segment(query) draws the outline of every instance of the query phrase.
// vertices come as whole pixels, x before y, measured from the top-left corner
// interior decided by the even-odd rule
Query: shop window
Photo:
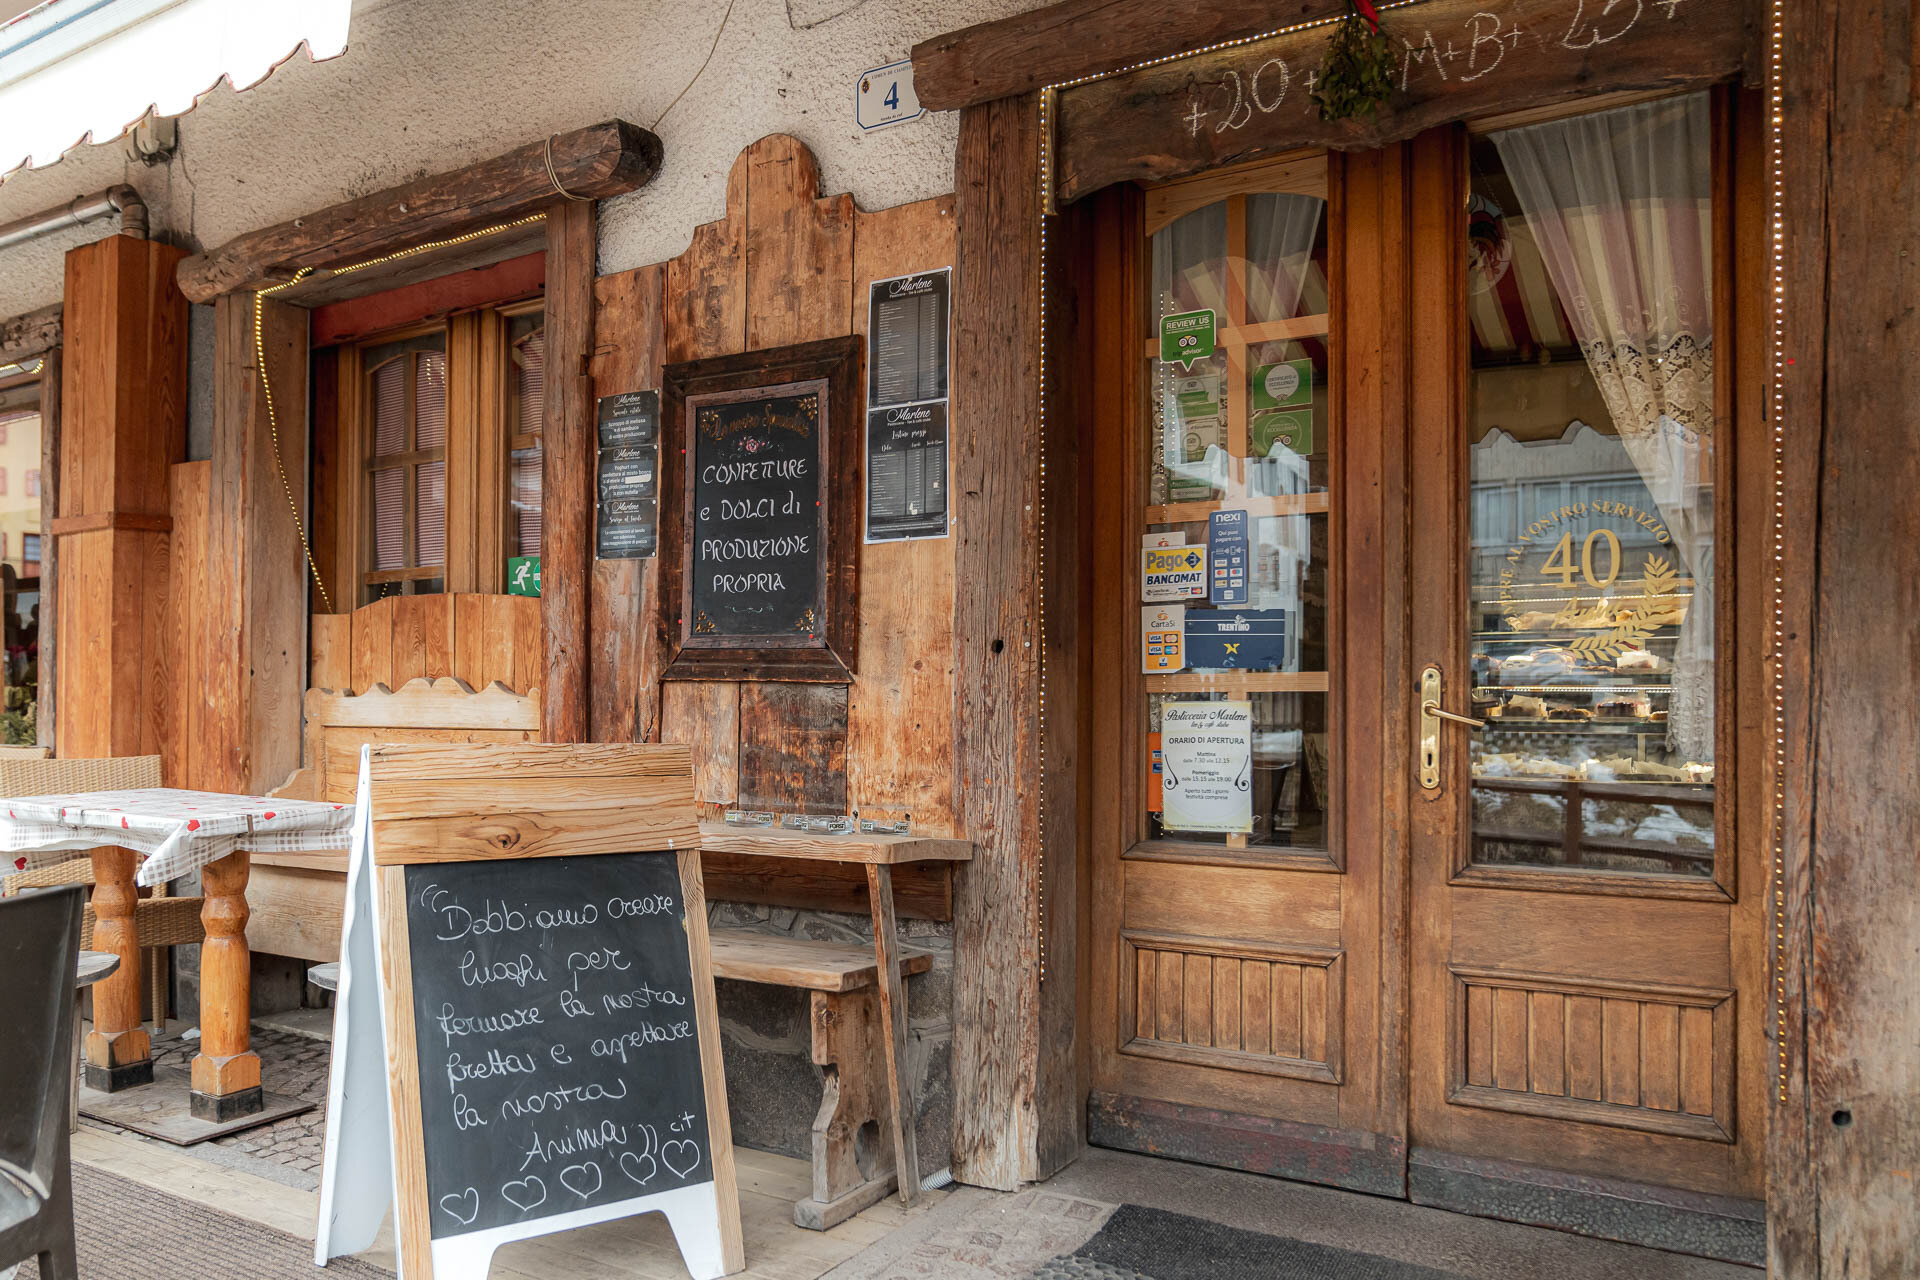
[[[1475,713],[1487,727],[1473,738],[1473,861],[1477,864],[1708,878],[1715,862],[1717,392],[1713,305],[1716,283],[1713,102],[1705,92],[1480,135],[1472,145],[1467,312],[1472,349],[1469,469],[1474,518],[1468,625]]]
[[[38,667],[42,584],[40,572],[41,507],[36,483],[30,483],[25,494],[13,495],[0,488],[0,631],[4,632],[4,692],[0,697],[0,744],[29,745],[37,741],[39,698]],[[19,470],[36,479],[38,473],[24,464],[40,460],[41,440],[37,379],[28,371],[0,367],[0,456],[8,459],[4,470]]]
[[[538,300],[459,314],[428,327],[343,348],[338,355],[340,398],[339,438],[351,472],[340,492],[339,564],[353,571],[355,605],[390,596],[503,590],[509,558],[541,553],[541,433],[544,404],[544,323]],[[334,483],[317,474],[318,487]]]
[[[1313,157],[1155,189],[1147,198],[1150,270],[1147,361],[1152,403],[1138,441],[1145,454],[1144,528],[1169,568],[1145,589],[1145,724],[1152,760],[1146,800],[1149,837],[1187,842],[1328,851],[1333,778],[1330,636],[1338,631],[1329,583],[1330,462],[1339,447],[1339,419],[1330,391],[1329,239],[1324,158]],[[1217,795],[1196,784],[1209,770],[1237,773]],[[1181,566],[1191,562],[1200,576],[1179,596]]]

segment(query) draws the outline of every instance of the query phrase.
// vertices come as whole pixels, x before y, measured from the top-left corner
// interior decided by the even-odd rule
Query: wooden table
[[[971,860],[972,843],[954,838],[865,834],[830,835],[777,828],[738,827],[706,821],[701,824],[702,849],[749,856],[857,864],[865,865],[873,925],[878,986],[900,1198],[909,1205],[918,1197],[920,1177],[915,1122],[917,1112],[912,1081],[904,1069],[908,1025],[905,989],[899,966],[901,954],[892,887],[893,865],[933,861],[953,863]]]
[[[141,956],[134,915],[138,885],[154,885],[198,869],[203,889],[201,1040],[191,1064],[190,1109],[194,1119],[222,1123],[259,1112],[264,1102],[258,1058],[250,1048],[250,956],[245,938],[250,851],[346,849],[353,806],[163,788],[135,789],[7,798],[0,808],[0,850],[21,854],[28,867],[90,849],[94,875],[94,947],[120,956],[119,972],[102,980],[95,994],[95,1023],[83,1046],[88,1075],[104,1092],[152,1081],[150,1041],[140,1022]]]

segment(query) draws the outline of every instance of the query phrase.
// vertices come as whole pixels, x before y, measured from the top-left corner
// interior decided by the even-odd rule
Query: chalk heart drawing
[[[651,1154],[639,1154],[630,1151],[621,1153],[618,1163],[620,1170],[630,1179],[638,1185],[645,1186],[657,1173],[657,1166]]]
[[[547,1190],[543,1180],[537,1176],[530,1176],[525,1179],[507,1183],[501,1189],[502,1198],[523,1213],[544,1203],[547,1197]]]
[[[479,1210],[479,1195],[477,1189],[470,1187],[463,1192],[445,1195],[440,1198],[439,1204],[442,1209],[462,1225],[469,1225],[477,1218]]]
[[[565,1167],[558,1176],[562,1185],[585,1201],[601,1189],[603,1177],[598,1163],[586,1163]]]
[[[672,1140],[662,1145],[660,1151],[661,1160],[671,1172],[677,1176],[684,1177],[698,1167],[701,1159],[698,1145],[693,1140]]]

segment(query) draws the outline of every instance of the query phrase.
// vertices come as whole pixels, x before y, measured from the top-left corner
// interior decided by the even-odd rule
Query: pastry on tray
[[[1615,670],[1622,672],[1640,671],[1657,672],[1663,669],[1664,663],[1660,657],[1646,649],[1636,648],[1622,651],[1615,660]]]
[[[1595,717],[1605,719],[1639,719],[1648,717],[1651,711],[1650,698],[1644,691],[1610,696],[1599,702],[1594,709]]]

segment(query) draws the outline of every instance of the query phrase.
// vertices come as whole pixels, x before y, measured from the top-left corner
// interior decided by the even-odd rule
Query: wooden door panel
[[[1129,981],[1123,1000],[1131,1000],[1133,1035],[1119,1045],[1122,1054],[1329,1083],[1340,1083],[1345,1000],[1344,955],[1339,949],[1274,947],[1128,932],[1123,935],[1122,973]]]
[[[1341,878],[1336,876],[1160,863],[1132,857],[1120,863],[1124,877],[1123,907],[1126,930],[1286,944],[1337,946],[1341,936]]]
[[[1726,987],[1732,982],[1732,963],[1727,944],[1729,911],[1725,904],[1676,902],[1647,898],[1451,887],[1452,937],[1451,963],[1469,967],[1492,967],[1516,972],[1586,976],[1606,980]]]

